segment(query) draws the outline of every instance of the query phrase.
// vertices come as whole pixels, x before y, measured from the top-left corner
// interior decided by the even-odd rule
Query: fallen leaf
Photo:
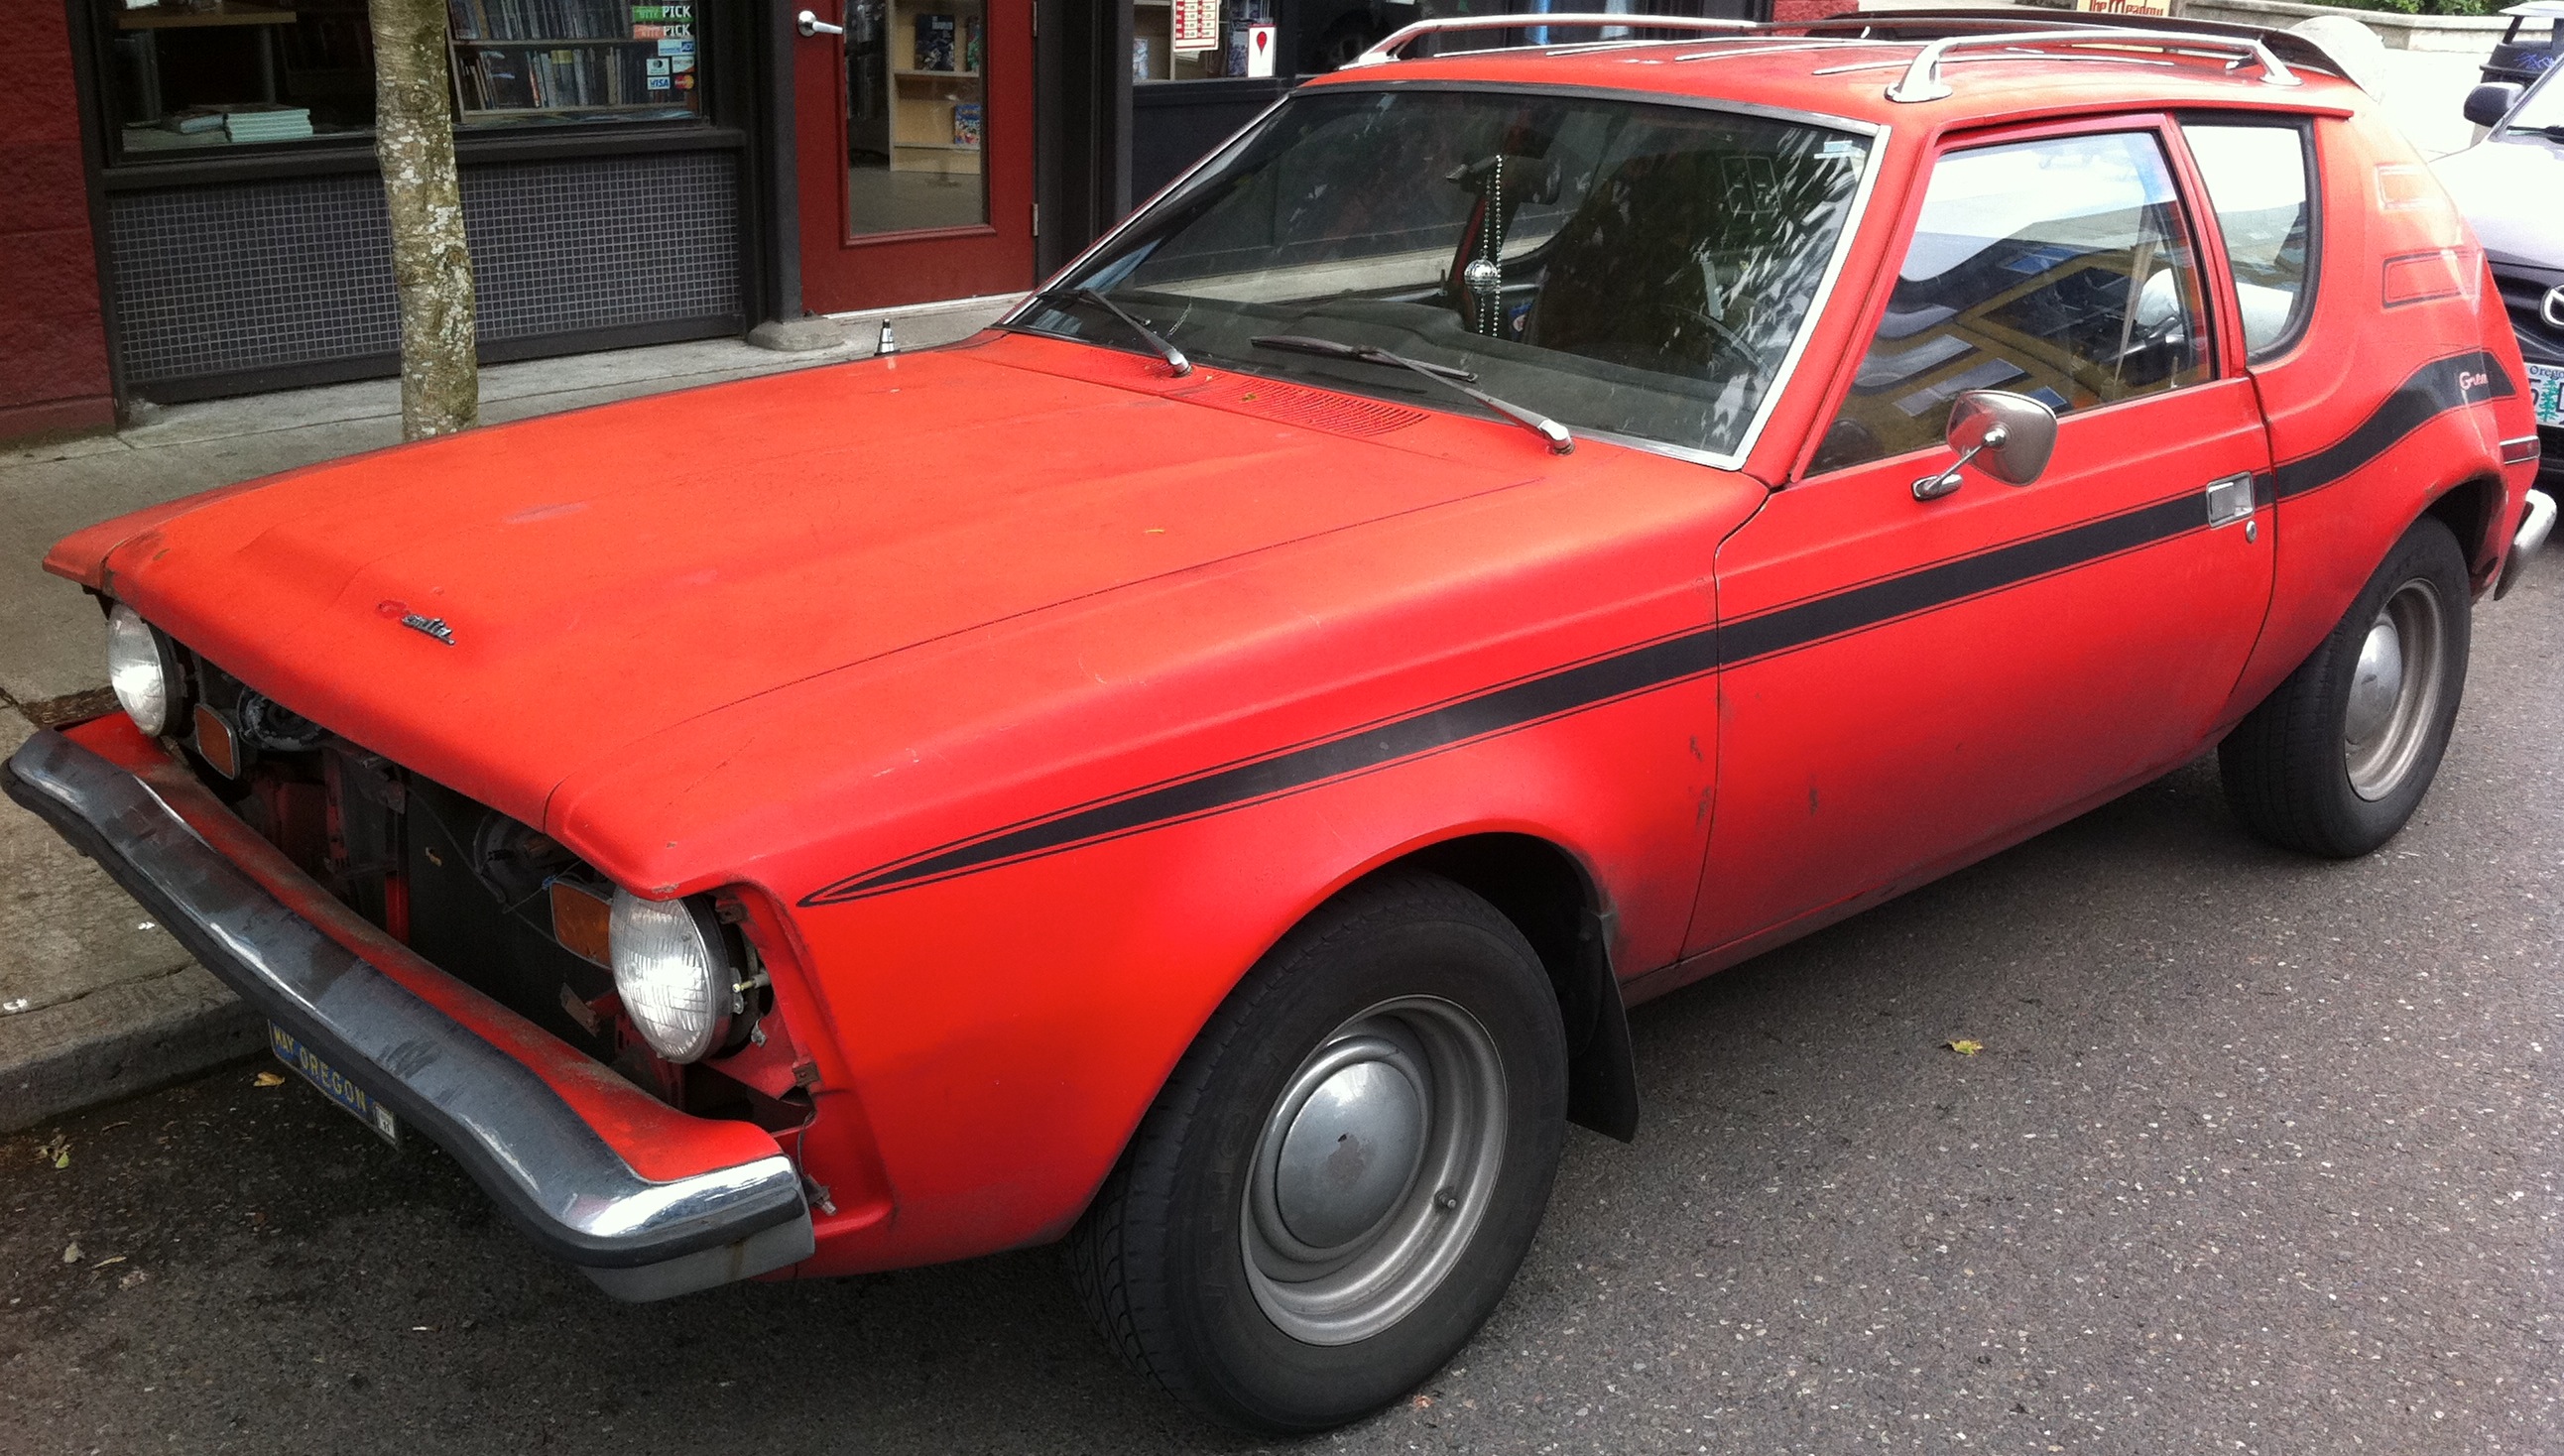
[[[118,1255],[105,1257],[92,1265],[93,1270],[102,1269],[111,1265],[120,1264],[127,1261],[127,1256]]]
[[[62,1262],[69,1264],[75,1264],[80,1262],[83,1256],[81,1249],[77,1242],[73,1242],[66,1247],[62,1255]]]
[[[1983,1048],[1981,1043],[1970,1039],[1959,1039],[1944,1043],[1949,1049],[1963,1056],[1973,1056],[1978,1054]]]
[[[283,1085],[287,1079],[282,1074],[271,1071],[261,1071],[253,1078],[253,1085],[258,1088],[273,1088]]]
[[[49,1162],[57,1169],[67,1169],[70,1164],[71,1140],[58,1132],[54,1139],[39,1145],[37,1150],[39,1157]]]

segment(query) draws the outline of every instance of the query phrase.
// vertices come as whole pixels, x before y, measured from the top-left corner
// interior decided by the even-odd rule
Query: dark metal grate
[[[108,241],[124,378],[137,384],[395,352],[399,343],[384,205],[377,177],[350,175],[119,194],[108,199]],[[466,168],[462,186],[485,343],[630,324],[737,316],[742,311],[737,165],[728,153],[681,154]]]

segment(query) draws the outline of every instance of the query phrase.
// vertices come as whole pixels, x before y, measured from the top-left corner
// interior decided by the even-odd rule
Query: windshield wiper
[[[1132,330],[1168,363],[1173,374],[1177,377],[1188,375],[1193,367],[1186,355],[1145,322],[1126,311],[1103,293],[1090,287],[1046,290],[1035,296],[1036,302],[1065,300],[1089,304],[1104,310]]]
[[[1473,387],[1477,375],[1466,370],[1415,359],[1374,346],[1350,344],[1327,338],[1304,335],[1258,335],[1249,339],[1251,345],[1279,351],[1296,352],[1403,368],[1459,392],[1540,435],[1554,454],[1572,454],[1576,442],[1565,426],[1532,410],[1503,401]]]

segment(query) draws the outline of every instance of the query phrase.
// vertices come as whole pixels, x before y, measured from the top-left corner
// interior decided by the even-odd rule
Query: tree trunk
[[[386,194],[400,321],[403,435],[409,440],[456,432],[477,424],[479,388],[475,342],[475,290],[459,192],[449,101],[446,7],[442,0],[370,0],[377,86],[377,156]]]

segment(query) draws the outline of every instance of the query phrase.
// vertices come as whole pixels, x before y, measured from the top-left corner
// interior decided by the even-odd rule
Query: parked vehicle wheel
[[[2220,746],[2220,765],[2228,801],[2248,828],[2271,843],[2327,857],[2354,858],[2376,849],[2406,825],[2436,775],[2458,708],[2470,646],[2469,592],[2463,554],[2447,525],[2427,517],[2408,529],[2330,636]]]
[[[1229,1425],[1271,1433],[1322,1430],[1385,1406],[1430,1374],[1466,1343],[1510,1282],[1544,1213],[1564,1134],[1566,1058],[1558,1001],[1539,958],[1514,926],[1485,901],[1438,876],[1400,875],[1355,889],[1287,936],[1235,989],[1184,1056],[1067,1246],[1071,1277],[1099,1328],[1124,1356],[1197,1411]]]

